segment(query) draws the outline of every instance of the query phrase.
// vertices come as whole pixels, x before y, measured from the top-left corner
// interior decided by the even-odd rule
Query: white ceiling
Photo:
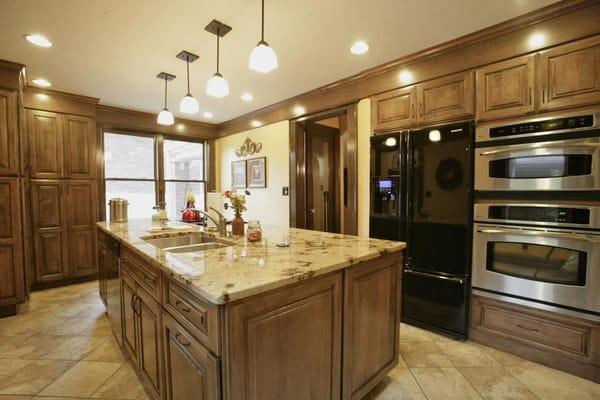
[[[182,48],[198,54],[201,58],[190,66],[192,94],[200,100],[201,113],[190,118],[202,120],[201,111],[210,111],[215,115],[211,122],[222,122],[402,56],[489,26],[555,2],[555,0],[336,0],[266,0],[266,39],[276,51],[281,67],[265,76],[247,68],[249,53],[260,37],[260,0],[252,0],[0,0],[0,58],[26,64],[29,80],[42,77],[52,82],[54,89],[100,98],[100,103],[155,113],[162,108],[163,83],[154,77],[158,72],[165,71],[178,76],[169,86],[169,107],[177,116],[191,117],[177,113],[179,100],[185,93],[185,63],[174,57]],[[206,82],[215,71],[216,39],[203,29],[214,17],[234,28],[221,42],[221,72],[230,82],[231,94],[222,100],[204,95]],[[25,33],[39,33],[48,37],[55,46],[46,49],[34,46],[22,39]],[[371,51],[361,57],[352,54],[347,50],[356,39],[364,39],[371,45]],[[254,101],[244,102],[239,97],[245,90],[253,94]]]

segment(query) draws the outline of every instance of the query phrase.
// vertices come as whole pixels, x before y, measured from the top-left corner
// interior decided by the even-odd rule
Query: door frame
[[[340,212],[346,215],[344,227],[342,233],[356,235],[358,231],[358,199],[357,180],[358,176],[357,137],[357,103],[343,106],[290,120],[290,182],[289,193],[290,215],[290,227],[301,228],[305,229],[307,225],[306,212],[307,197],[306,184],[306,133],[305,128],[306,122],[313,122],[346,113],[346,121],[347,145],[342,156],[341,152],[339,158],[347,160],[344,166],[341,187],[345,194],[346,203],[340,205]]]

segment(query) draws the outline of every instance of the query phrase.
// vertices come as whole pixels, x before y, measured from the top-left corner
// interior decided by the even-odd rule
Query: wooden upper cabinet
[[[31,177],[36,178],[43,178],[54,179],[64,177],[64,166],[63,157],[64,144],[62,124],[62,119],[60,114],[49,112],[34,110],[28,110],[27,115],[27,134],[29,138],[30,168]]]
[[[89,118],[69,115],[65,115],[63,122],[65,141],[65,155],[66,175],[71,178],[76,179],[93,179],[95,176],[95,153],[96,149],[95,142],[95,124],[93,119]]]
[[[535,63],[535,55],[533,54],[493,64],[477,69],[476,73],[477,101],[477,120],[483,120],[501,118],[526,114],[535,111],[534,85]]]
[[[540,110],[549,110],[573,107],[600,102],[600,37],[595,37],[556,47],[539,53],[539,72]]]
[[[10,178],[0,177],[0,306],[11,305],[21,302],[25,300],[25,294],[23,278],[23,252],[22,247],[21,232],[19,192],[19,179],[12,177]]]
[[[418,106],[418,117],[419,123],[425,123],[436,122],[470,116],[474,114],[474,71],[469,71],[447,76],[422,83],[417,85],[419,105]]]
[[[17,125],[17,95],[15,91],[11,91],[0,89],[0,175],[17,175],[19,170],[18,166]]]
[[[372,127],[376,131],[381,131],[404,127],[413,125],[417,123],[416,105],[417,103],[417,93],[416,86],[411,86],[398,89],[372,97],[371,102]]]

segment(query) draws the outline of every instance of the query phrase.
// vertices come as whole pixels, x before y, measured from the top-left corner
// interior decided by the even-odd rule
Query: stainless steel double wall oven
[[[516,119],[507,124],[485,124],[478,127],[476,133],[475,166],[475,202],[474,211],[472,286],[475,293],[568,314],[584,314],[600,317],[600,108],[580,111],[554,113],[541,117]]]

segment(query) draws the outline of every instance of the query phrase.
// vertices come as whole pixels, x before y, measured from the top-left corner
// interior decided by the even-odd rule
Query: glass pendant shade
[[[277,57],[273,49],[269,46],[267,42],[261,40],[257,45],[252,51],[249,58],[249,68],[256,71],[263,73],[267,73],[277,68],[278,66],[278,62]]]
[[[157,119],[157,123],[161,125],[173,125],[174,123],[174,117],[172,113],[166,108],[159,112]]]
[[[225,78],[219,73],[215,73],[207,83],[206,90],[207,95],[219,98],[226,97],[229,93],[229,85]]]
[[[199,104],[197,100],[189,93],[181,100],[179,108],[181,113],[194,114],[198,112],[199,112]]]

